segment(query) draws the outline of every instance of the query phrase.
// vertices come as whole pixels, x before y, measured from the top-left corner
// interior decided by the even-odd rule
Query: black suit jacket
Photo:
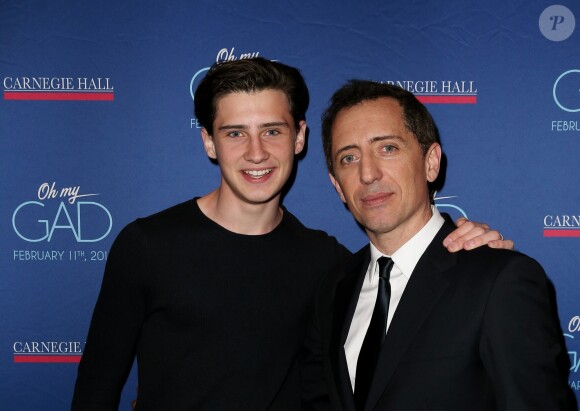
[[[567,384],[569,363],[556,313],[550,297],[548,280],[541,266],[531,258],[516,252],[482,247],[475,250],[450,253],[442,246],[442,241],[454,228],[453,222],[447,220],[419,261],[408,283],[394,316],[379,358],[365,410],[411,411],[416,410],[554,410],[575,409],[575,399]],[[354,255],[345,266],[323,284],[318,297],[313,326],[306,341],[303,359],[303,405],[305,409],[355,410],[344,347],[370,257],[368,245]]]

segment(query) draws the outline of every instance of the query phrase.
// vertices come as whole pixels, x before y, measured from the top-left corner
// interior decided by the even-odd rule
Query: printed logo
[[[573,113],[574,112],[580,112],[580,69],[571,69],[561,74],[556,80],[553,87],[553,97],[557,106],[564,111]]]
[[[235,48],[231,47],[230,49],[224,48],[218,51],[214,62],[218,63],[228,61],[238,60],[250,58],[259,57],[259,52],[255,52],[241,53],[239,56],[235,54]],[[196,71],[191,80],[189,86],[189,92],[192,99],[194,102],[195,96],[194,98],[195,92],[199,83],[205,74],[211,67],[205,67]],[[193,128],[202,128],[196,117],[192,117],[190,121],[190,126],[193,130]]]
[[[412,80],[388,80],[382,82],[389,84],[396,85],[412,93],[424,104],[477,104],[477,88],[474,80],[420,80],[416,81]]]
[[[12,227],[16,236],[27,243],[51,243],[56,239],[81,243],[96,243],[106,238],[112,230],[113,220],[110,211],[102,204],[95,201],[86,201],[90,198],[100,194],[82,194],[79,186],[57,188],[56,183],[43,183],[37,188],[36,199],[23,202],[16,207],[12,215]],[[60,249],[45,249],[38,247],[34,249],[18,249],[13,251],[13,260],[18,261],[106,261],[109,252],[104,250]]]
[[[437,197],[437,193],[435,193],[434,196],[435,205],[439,211],[447,212],[455,220],[460,217],[468,218],[467,214],[461,207],[446,201],[452,199],[457,198],[459,196],[453,196]],[[442,200],[445,200],[445,203],[441,203]]]
[[[570,69],[558,76],[554,83],[552,93],[555,104],[562,110],[568,113],[576,113],[580,112],[580,69]],[[568,118],[555,120],[551,120],[551,132],[580,132],[580,121],[578,117],[574,118],[575,114],[569,114]]]
[[[544,226],[543,233],[544,237],[580,237],[580,215],[546,215],[544,218]]]
[[[580,330],[580,316],[576,316],[572,317],[568,325],[568,331],[571,333],[579,332]]]
[[[80,361],[85,343],[77,341],[17,341],[13,343],[13,357],[14,363],[77,363]]]
[[[551,41],[558,42],[568,39],[573,34],[575,27],[575,19],[574,15],[567,7],[560,5],[551,5],[542,12],[539,18],[539,28],[544,37]]]
[[[114,101],[114,88],[110,78],[92,77],[6,77],[3,79],[4,93],[4,100],[73,100]]]
[[[580,356],[577,348],[579,340],[580,324],[580,316],[573,316],[568,325],[568,332],[564,333],[566,340],[571,367],[570,368],[569,384],[572,389],[576,390],[580,390],[580,381],[575,379],[580,367]]]

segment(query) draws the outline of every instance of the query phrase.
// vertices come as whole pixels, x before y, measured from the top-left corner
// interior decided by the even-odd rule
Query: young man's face
[[[377,100],[366,101],[339,112],[332,128],[332,151],[335,175],[331,179],[340,197],[346,204],[357,221],[364,226],[371,240],[385,233],[393,233],[392,238],[399,238],[404,242],[418,231],[428,220],[431,214],[427,181],[433,181],[437,177],[441,152],[439,144],[434,143],[425,156],[415,136],[405,126],[402,116],[402,109],[396,100],[389,98],[381,98]]]
[[[290,110],[289,103],[284,92],[276,90],[265,90],[253,93],[244,92],[227,94],[218,101],[213,126],[214,134],[210,137],[206,130],[202,128],[202,136],[207,154],[210,158],[217,159],[221,172],[220,195],[227,196],[228,201],[238,201],[249,204],[262,204],[279,199],[280,193],[292,170],[295,155],[302,151],[305,141],[306,122],[301,121],[297,131]]]

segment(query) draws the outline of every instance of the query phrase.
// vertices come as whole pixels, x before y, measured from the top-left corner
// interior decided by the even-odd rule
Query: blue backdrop
[[[76,373],[108,251],[115,236],[126,223],[217,187],[219,170],[206,157],[193,111],[192,92],[206,68],[216,61],[261,56],[300,67],[311,90],[308,153],[299,163],[296,179],[284,202],[306,225],[326,230],[354,251],[366,241],[328,182],[321,149],[319,117],[333,91],[350,77],[400,83],[426,102],[438,125],[448,162],[446,184],[436,200],[442,210],[488,223],[516,242],[517,248],[541,261],[557,291],[561,321],[572,363],[570,386],[580,391],[580,284],[578,280],[580,229],[580,161],[580,39],[574,16],[580,16],[579,1],[495,0],[484,2],[412,0],[319,2],[273,1],[104,1],[97,2],[0,0],[0,77],[3,82],[3,96],[0,100],[0,313],[0,408],[8,410],[63,410],[69,406]],[[129,409],[129,400],[135,397],[135,377],[130,377],[120,409]]]

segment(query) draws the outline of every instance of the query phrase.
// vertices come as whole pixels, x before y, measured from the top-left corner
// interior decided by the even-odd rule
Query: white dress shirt
[[[389,304],[387,323],[387,331],[391,322],[409,279],[419,260],[445,221],[436,208],[432,206],[433,214],[427,224],[391,256],[394,264],[390,274],[391,297]],[[384,255],[370,242],[371,260],[365,276],[354,315],[344,347],[352,388],[354,393],[357,361],[373,312],[377,296],[379,277],[377,259]]]

